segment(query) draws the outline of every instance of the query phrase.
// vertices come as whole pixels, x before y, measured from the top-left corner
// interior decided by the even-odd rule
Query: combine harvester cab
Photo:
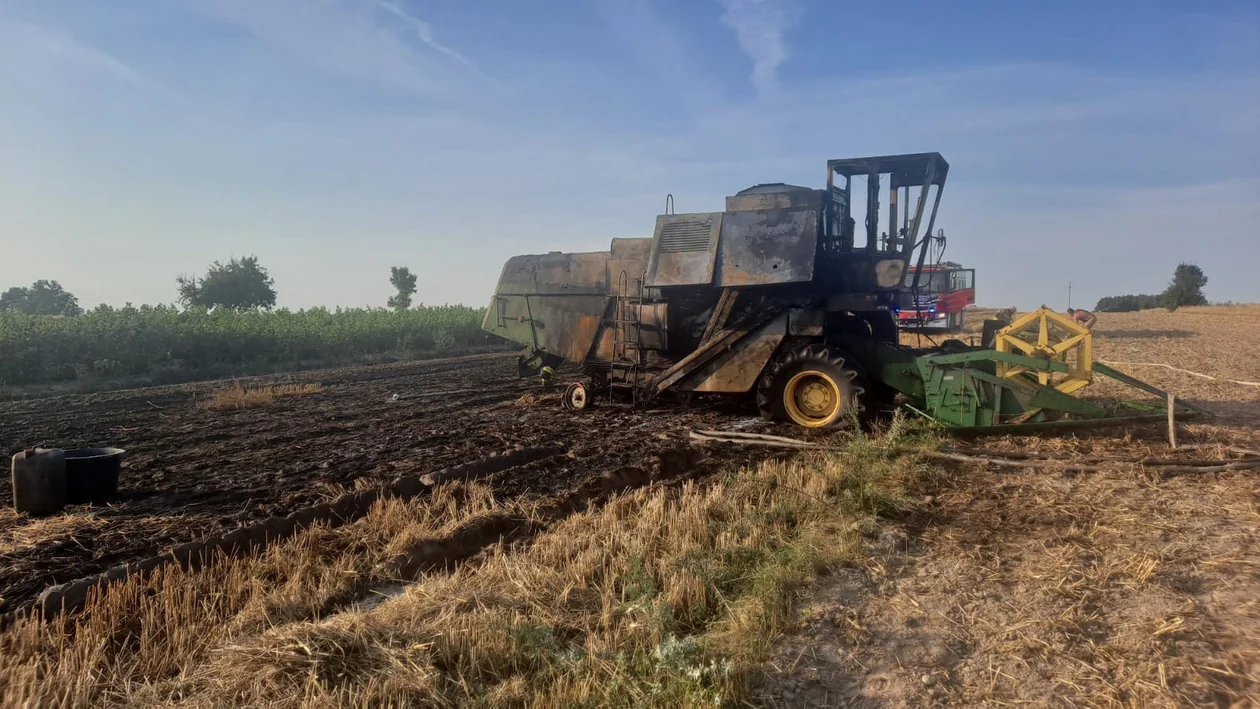
[[[1059,397],[1080,401],[1027,374],[1041,365],[1067,366],[1042,352],[1005,353],[953,343],[948,352],[911,351],[898,345],[897,311],[906,291],[919,292],[932,239],[933,228],[949,166],[938,152],[828,161],[824,190],[777,183],[756,185],[727,198],[724,211],[678,214],[659,214],[652,239],[613,239],[608,251],[515,256],[506,263],[484,320],[483,329],[525,346],[519,361],[522,376],[567,362],[579,365],[589,381],[569,384],[562,399],[567,408],[582,409],[596,396],[620,394],[636,404],[670,394],[754,394],[762,415],[812,428],[831,428],[855,421],[862,408],[888,408],[897,394],[923,414],[956,426],[979,428],[1013,422],[1034,423],[1067,414],[1097,417],[1098,410],[1064,403]],[[967,370],[968,381],[979,382],[963,404],[952,393],[958,372],[943,372],[946,367]],[[964,406],[996,412],[973,419],[945,413]],[[920,359],[968,354],[963,360]],[[1019,371],[998,373],[999,366],[1024,367]]]

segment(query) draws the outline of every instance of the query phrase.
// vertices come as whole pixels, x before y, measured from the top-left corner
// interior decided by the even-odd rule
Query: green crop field
[[[0,312],[0,385],[8,387],[79,381],[87,384],[142,377],[154,383],[185,381],[204,377],[281,371],[323,365],[433,356],[504,345],[503,341],[480,330],[484,308],[449,305],[402,310],[370,309],[287,311],[180,310],[170,306],[101,308],[76,316],[45,316]]]

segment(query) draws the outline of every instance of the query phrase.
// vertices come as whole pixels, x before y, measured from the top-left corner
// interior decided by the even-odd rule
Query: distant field
[[[1193,306],[1181,308],[1177,312],[1185,314],[1204,314],[1222,316],[1247,317],[1260,317],[1260,303],[1249,303],[1247,304],[1223,305]]]
[[[473,350],[502,342],[479,329],[484,309],[451,305],[400,310],[373,309],[254,312],[219,311],[213,312],[182,311],[165,306],[93,311],[74,317],[32,316],[14,313],[0,313],[0,393],[21,393],[12,388],[36,385],[73,385],[86,389],[107,388],[112,384],[140,385],[170,383],[225,376],[279,372],[384,359],[408,359]]]
[[[1199,403],[1220,414],[1236,417],[1238,423],[1246,425],[1260,424],[1260,387],[1239,382],[1260,382],[1260,360],[1253,355],[1260,349],[1260,305],[1210,306],[1180,309],[1175,312],[1156,310],[1128,313],[1101,313],[1095,331],[1095,357],[1118,369],[1186,399]],[[1116,392],[1121,385],[1101,381],[1087,391],[1092,394],[1107,395]]]

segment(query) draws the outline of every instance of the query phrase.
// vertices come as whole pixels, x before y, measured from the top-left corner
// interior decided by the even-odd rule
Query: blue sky
[[[390,265],[408,265],[419,274],[418,301],[486,303],[504,259],[518,253],[604,249],[613,236],[648,236],[669,192],[683,212],[721,209],[722,197],[757,182],[823,185],[827,158],[937,150],[953,165],[939,221],[950,237],[947,257],[975,266],[982,304],[1065,307],[1069,279],[1077,306],[1109,294],[1161,290],[1179,260],[1197,261],[1209,276],[1208,296],[1215,300],[1260,301],[1260,10],[1253,2],[944,2],[861,3],[793,0],[132,0],[0,0],[0,288],[57,278],[86,305],[174,301],[176,277],[234,255],[257,254],[274,276],[282,307],[385,305]]]

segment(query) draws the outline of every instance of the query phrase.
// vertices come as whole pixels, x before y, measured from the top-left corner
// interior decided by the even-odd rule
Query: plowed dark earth
[[[339,369],[268,378],[265,382],[317,383],[323,389],[317,393],[287,398],[257,409],[215,410],[203,406],[212,392],[227,385],[215,382],[0,404],[0,442],[8,453],[40,443],[62,447],[117,446],[127,450],[118,499],[108,507],[72,506],[65,514],[41,520],[14,513],[10,506],[0,513],[0,613],[30,604],[43,588],[157,554],[175,544],[223,534],[239,526],[329,499],[349,488],[378,485],[400,475],[425,472],[478,459],[514,446],[559,442],[570,450],[570,457],[496,475],[490,482],[504,495],[565,493],[590,478],[629,465],[642,465],[658,453],[683,441],[691,429],[730,423],[751,412],[730,405],[649,411],[601,405],[576,415],[556,405],[520,405],[520,397],[539,394],[532,381],[517,379],[512,355],[487,355],[407,364]],[[734,464],[769,455],[765,450],[729,447],[715,453]],[[392,396],[466,389],[474,393],[391,401]],[[7,475],[0,484],[0,497],[7,503],[12,493]]]

